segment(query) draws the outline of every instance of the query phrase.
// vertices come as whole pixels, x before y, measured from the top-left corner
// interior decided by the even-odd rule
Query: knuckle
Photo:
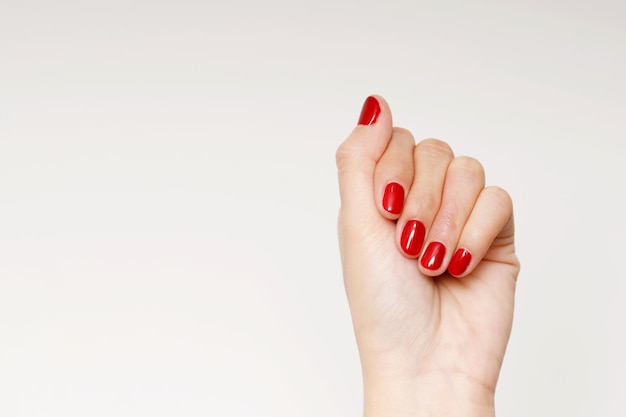
[[[445,142],[441,140],[437,139],[429,138],[421,141],[416,147],[416,152],[424,155],[432,159],[437,160],[450,160],[455,156],[450,146]]]
[[[458,156],[453,162],[454,167],[469,174],[475,175],[479,175],[484,176],[484,168],[482,164],[475,158],[467,156]]]
[[[394,127],[393,130],[393,137],[405,142],[412,144],[414,144],[415,140],[411,132],[407,129],[398,127]]]
[[[461,156],[454,159],[450,165],[449,174],[457,178],[464,183],[468,183],[480,185],[480,188],[484,187],[485,179],[485,172],[481,163],[475,158],[465,156]]]
[[[347,144],[348,143],[344,143],[338,147],[335,154],[335,159],[337,168],[340,169],[344,168],[348,166],[355,160],[359,160],[359,153],[354,147]]]
[[[509,193],[504,189],[498,186],[490,186],[485,188],[485,191],[489,196],[492,205],[496,206],[505,211],[510,212],[513,208],[513,204],[512,199]]]

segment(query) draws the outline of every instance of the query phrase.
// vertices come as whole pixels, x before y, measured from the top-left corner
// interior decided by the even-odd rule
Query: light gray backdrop
[[[257,1],[112,1],[0,2],[0,416],[41,416],[258,416],[347,417],[361,414],[360,370],[342,283],[335,232],[338,202],[333,151],[355,125],[364,97],[375,92],[388,98],[397,125],[410,129],[417,138],[437,137],[448,141],[457,153],[477,156],[485,165],[489,183],[507,187],[515,201],[519,251],[522,261],[514,328],[496,397],[500,416],[624,416],[625,334],[625,146],[626,3],[619,1],[442,2]]]

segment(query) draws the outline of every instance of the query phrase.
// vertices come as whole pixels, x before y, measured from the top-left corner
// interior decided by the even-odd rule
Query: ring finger
[[[485,185],[485,179],[484,170],[480,162],[473,158],[467,157],[457,157],[450,163],[446,175],[441,204],[428,234],[426,248],[420,259],[420,269],[425,275],[434,276],[442,274],[446,269],[451,257],[448,248],[455,248],[465,224],[471,213],[478,196]]]

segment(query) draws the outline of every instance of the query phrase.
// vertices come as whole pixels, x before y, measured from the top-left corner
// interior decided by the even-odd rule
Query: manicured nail
[[[383,196],[383,208],[388,212],[395,215],[401,213],[403,207],[404,201],[404,188],[399,184],[395,182],[390,182],[385,188]]]
[[[380,112],[380,106],[378,101],[374,96],[369,96],[365,101],[362,108],[358,123],[360,125],[371,125],[375,123],[378,116]]]
[[[410,256],[418,256],[423,246],[425,235],[425,227],[422,222],[415,220],[410,220],[404,227],[401,236],[400,244],[405,253]]]
[[[452,258],[449,266],[448,271],[451,275],[456,276],[461,275],[465,272],[471,261],[472,257],[471,253],[467,249],[463,248],[459,248],[455,253]]]
[[[421,259],[421,265],[426,269],[434,271],[439,269],[442,263],[445,256],[446,248],[442,243],[438,242],[431,242],[426,249]]]

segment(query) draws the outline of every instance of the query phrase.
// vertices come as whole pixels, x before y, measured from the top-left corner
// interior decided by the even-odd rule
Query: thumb
[[[351,217],[358,218],[364,221],[374,215],[378,216],[374,195],[374,174],[376,166],[386,149],[392,134],[392,116],[387,102],[381,96],[369,96],[364,102],[357,126],[349,136],[339,147],[336,153],[336,162],[338,170],[339,185],[342,210],[351,213]]]

